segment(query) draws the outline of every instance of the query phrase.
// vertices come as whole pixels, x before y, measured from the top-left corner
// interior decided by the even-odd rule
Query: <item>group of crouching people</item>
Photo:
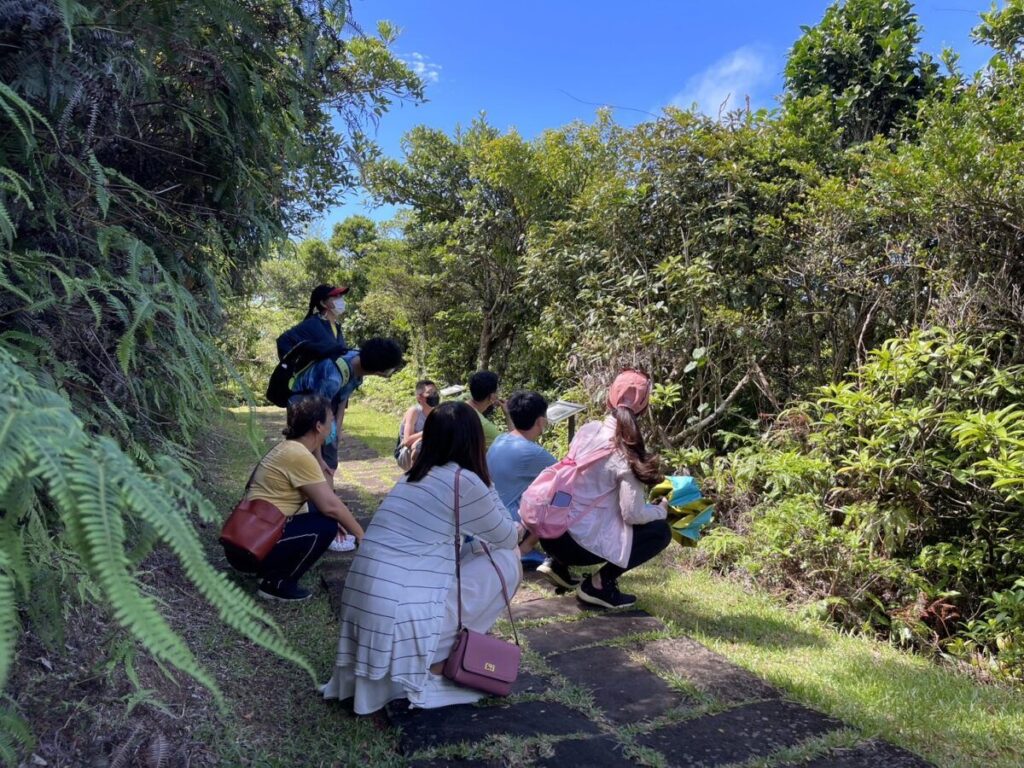
[[[367,375],[388,375],[402,366],[401,351],[392,341],[377,339],[325,361],[324,375],[296,377],[298,386],[289,404],[286,437],[259,462],[246,488],[246,498],[272,501],[288,518],[280,540],[257,568],[260,597],[293,602],[310,596],[298,581],[328,548],[358,547],[343,589],[338,650],[332,677],[321,689],[325,698],[351,699],[355,713],[370,714],[394,699],[406,699],[411,706],[429,708],[475,701],[485,694],[450,682],[440,673],[457,637],[460,609],[455,587],[455,515],[458,511],[461,535],[461,617],[463,626],[482,633],[491,629],[522,579],[523,565],[533,566],[559,589],[574,590],[579,601],[604,609],[628,608],[636,599],[618,589],[619,577],[661,553],[671,540],[665,504],[648,504],[646,486],[659,482],[658,459],[647,452],[637,419],[648,407],[651,383],[646,374],[625,370],[609,385],[606,418],[583,425],[570,445],[569,456],[588,467],[576,476],[573,504],[585,505],[588,511],[557,538],[539,539],[519,519],[519,500],[536,477],[557,459],[537,442],[547,426],[547,401],[536,392],[518,391],[501,401],[496,374],[484,371],[471,377],[469,401],[442,401],[435,383],[425,380],[416,384],[416,403],[402,418],[394,456],[405,472],[374,513],[365,531],[332,489],[338,439],[347,399]],[[336,325],[339,289],[321,285],[311,298],[310,316]],[[499,407],[505,411],[509,429],[501,434],[488,415]],[[570,569],[600,566],[579,580]],[[240,566],[242,558],[225,547],[229,561]]]

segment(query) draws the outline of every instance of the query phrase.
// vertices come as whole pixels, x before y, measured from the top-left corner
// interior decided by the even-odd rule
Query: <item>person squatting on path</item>
[[[454,487],[456,471],[461,469],[460,514],[462,532],[474,539],[461,545],[463,625],[479,632],[488,632],[506,606],[496,568],[500,568],[511,595],[522,581],[516,527],[491,485],[484,452],[484,436],[478,415],[464,402],[446,402],[434,410],[425,420],[421,452],[408,472],[387,495],[373,517],[349,571],[342,596],[340,639],[333,675],[321,689],[325,698],[352,699],[356,714],[371,714],[392,700],[406,698],[414,707],[429,708],[476,701],[485,694],[451,683],[439,674],[457,639],[454,536]],[[481,541],[490,545],[494,565],[483,551]]]
[[[359,540],[363,537],[363,530],[346,506],[334,493],[313,454],[329,432],[331,417],[329,400],[321,396],[309,395],[298,399],[288,407],[285,440],[272,448],[257,465],[245,498],[267,500],[288,518],[281,537],[267,556],[254,567],[248,554],[228,544],[224,545],[226,557],[233,567],[244,572],[256,572],[262,580],[257,593],[261,598],[284,601],[300,601],[311,597],[311,592],[298,584],[299,579],[321,557],[342,526]],[[310,511],[298,515],[299,510],[305,502],[310,502]]]
[[[583,506],[596,501],[591,511],[572,523],[566,533],[555,539],[540,539],[541,546],[551,559],[537,569],[557,586],[570,589],[575,585],[567,566],[604,565],[575,588],[578,600],[605,608],[627,607],[635,603],[635,596],[621,593],[616,585],[620,575],[646,562],[665,549],[672,540],[665,503],[654,505],[646,503],[646,485],[654,485],[663,478],[658,469],[658,456],[647,454],[637,419],[648,407],[651,387],[651,380],[640,372],[628,370],[620,374],[610,387],[607,402],[609,414],[603,421],[588,422],[579,430],[570,447],[570,454],[581,463],[593,452],[607,449],[610,443],[615,447],[606,457],[580,473],[576,480],[576,490]]]
[[[489,449],[487,455],[487,464],[493,480],[495,489],[509,513],[516,522],[520,521],[519,506],[523,493],[544,469],[556,463],[557,459],[537,442],[548,424],[546,415],[548,404],[544,397],[535,392],[521,390],[512,393],[506,401],[506,412],[513,427],[512,431],[499,435]],[[531,549],[537,539],[532,539],[522,558],[524,565],[537,566],[545,559],[542,554]]]
[[[440,404],[440,396],[436,384],[430,380],[425,379],[417,382],[415,386],[415,396],[417,404],[411,407],[405,412],[400,425],[394,456],[400,468],[406,471],[410,469],[421,447],[422,432],[427,417],[431,411]]]

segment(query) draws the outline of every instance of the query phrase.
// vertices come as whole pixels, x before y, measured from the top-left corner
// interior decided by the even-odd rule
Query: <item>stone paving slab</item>
[[[584,740],[569,740],[561,741],[554,746],[554,755],[539,759],[533,765],[545,768],[566,768],[566,766],[586,766],[586,768],[634,768],[637,764],[623,755],[623,745],[608,735]]]
[[[539,597],[531,593],[526,593],[530,596],[522,599],[523,590],[519,591],[512,603],[512,612],[515,620],[566,617],[582,614],[584,610],[574,596],[554,597]]]
[[[690,682],[699,690],[725,703],[737,703],[754,700],[779,698],[780,692],[764,681],[689,638],[673,638],[653,641],[645,644],[643,652],[650,663],[659,670],[675,675]]]
[[[463,742],[479,742],[490,736],[501,734],[524,737],[544,735],[597,734],[598,727],[581,713],[557,703],[542,701],[532,701],[502,706],[458,705],[426,710],[410,709],[402,704],[389,706],[387,710],[390,722],[402,730],[401,742],[403,750],[409,753],[432,747]]]
[[[712,768],[768,755],[782,748],[794,746],[810,738],[819,737],[843,727],[841,722],[788,701],[772,701],[746,705],[722,712],[676,723],[638,737],[637,742],[665,754],[670,768]]]
[[[526,694],[531,694],[538,695],[547,691],[551,686],[551,682],[547,677],[527,671],[521,669],[519,674],[512,688],[511,695],[514,696]]]
[[[910,752],[878,740],[871,740],[849,748],[833,750],[828,754],[800,764],[800,768],[935,768],[931,763]]]
[[[613,723],[622,725],[653,719],[664,714],[669,710],[693,702],[672,688],[662,679],[632,659],[626,649],[610,647],[597,647],[555,655],[549,659],[550,665],[563,676],[590,690],[596,704]]]
[[[531,650],[545,656],[554,653],[563,652],[580,646],[604,642],[628,635],[666,630],[665,625],[659,620],[641,611],[599,613],[581,621],[553,623],[528,629],[520,633],[526,639]]]

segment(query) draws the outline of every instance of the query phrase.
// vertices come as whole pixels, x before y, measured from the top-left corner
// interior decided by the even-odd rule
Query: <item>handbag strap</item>
[[[455,474],[454,488],[455,548],[457,595],[458,633],[464,629],[462,614],[461,581],[461,542],[460,519],[460,481],[462,470],[460,467]],[[486,543],[481,541],[483,548],[498,576],[502,589],[502,593],[508,613],[516,645],[520,645],[517,631],[512,611],[506,583],[503,574],[495,562]]]

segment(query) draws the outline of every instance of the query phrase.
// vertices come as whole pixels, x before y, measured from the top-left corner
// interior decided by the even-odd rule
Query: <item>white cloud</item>
[[[752,103],[756,101],[760,88],[774,79],[766,49],[756,46],[743,46],[731,52],[702,71],[688,79],[683,89],[671,99],[670,105],[687,110],[695,103],[700,111],[712,117],[745,106],[747,96],[751,97]]]
[[[417,52],[413,52],[405,56],[401,57],[404,63],[418,76],[426,83],[438,83],[442,66],[431,61],[429,57],[423,54]]]

